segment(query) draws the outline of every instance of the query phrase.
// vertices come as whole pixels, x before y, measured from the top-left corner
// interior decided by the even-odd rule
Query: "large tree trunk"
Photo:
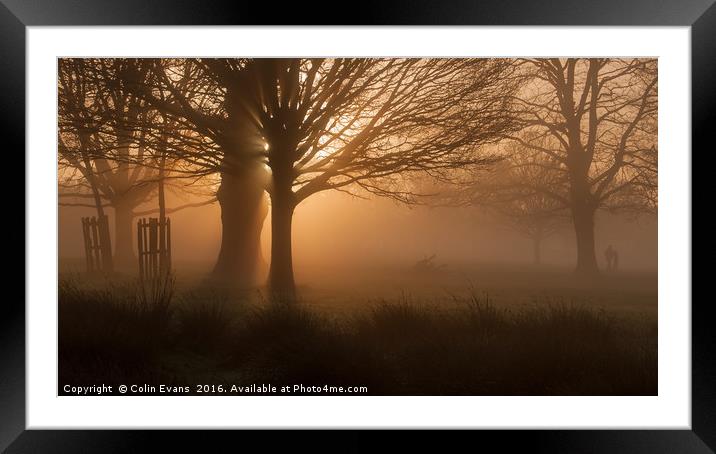
[[[274,187],[271,200],[271,228],[272,234],[270,271],[269,276],[269,288],[274,301],[292,302],[296,297],[292,258],[292,221],[295,205],[290,188],[282,188]]]
[[[571,210],[576,237],[577,255],[576,273],[582,275],[591,276],[599,273],[595,251],[594,219],[597,206],[590,190],[588,177],[591,160],[585,158],[585,154],[581,147],[573,147],[578,150],[570,152],[568,161],[570,170],[570,198]],[[580,135],[578,125],[574,124],[568,129],[572,135]],[[569,143],[579,143],[579,137],[572,137]]]
[[[290,301],[295,300],[295,286],[292,262],[292,225],[293,207],[286,204],[276,203],[272,201],[272,231],[271,262],[269,280],[269,285],[272,296],[275,299]]]
[[[572,212],[577,244],[577,263],[576,270],[579,274],[588,275],[593,275],[598,273],[598,269],[595,251],[594,218],[595,210],[587,206],[578,205],[573,207]]]
[[[263,261],[260,246],[260,239],[264,221],[268,210],[264,187],[265,171],[258,167],[244,172],[239,175],[223,174],[217,197],[221,210],[222,231],[219,255],[211,276],[237,288],[247,288],[257,285]]]
[[[127,201],[120,200],[112,204],[115,214],[115,239],[114,244],[115,248],[114,255],[114,263],[117,268],[127,271],[133,270],[138,266],[133,244],[133,204]]]
[[[131,194],[132,186],[130,179],[129,150],[131,143],[131,132],[121,127],[117,129],[118,139],[118,150],[120,157],[117,167],[110,176],[111,183],[116,195],[111,202],[115,212],[115,245],[114,261],[117,268],[127,271],[134,271],[138,266],[133,244],[133,210],[136,204]]]

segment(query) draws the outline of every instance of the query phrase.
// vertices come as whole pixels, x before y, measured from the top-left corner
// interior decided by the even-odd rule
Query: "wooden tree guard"
[[[140,279],[150,279],[155,278],[162,274],[169,272],[171,268],[171,228],[170,219],[168,218],[163,222],[156,218],[141,218],[137,224],[138,254]]]
[[[111,272],[113,268],[109,230],[107,216],[105,215],[98,217],[81,217],[85,252],[87,272]]]

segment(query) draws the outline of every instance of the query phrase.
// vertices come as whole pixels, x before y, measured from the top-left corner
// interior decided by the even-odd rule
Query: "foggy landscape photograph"
[[[58,323],[58,395],[415,395],[657,395],[658,61],[646,58],[91,58],[57,59]]]

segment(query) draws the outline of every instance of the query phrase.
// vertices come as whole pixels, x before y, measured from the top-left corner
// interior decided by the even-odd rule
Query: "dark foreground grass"
[[[59,374],[61,395],[65,384],[74,385],[143,385],[166,386],[187,386],[192,394],[198,385],[223,385],[224,393],[229,395],[232,385],[270,384],[276,386],[366,386],[367,394],[384,395],[655,395],[657,391],[656,321],[617,318],[575,303],[541,302],[528,310],[510,311],[495,307],[486,295],[474,294],[467,298],[453,298],[449,309],[412,304],[409,298],[370,304],[370,308],[350,318],[334,319],[298,304],[264,304],[257,307],[218,295],[188,294],[174,299],[170,279],[159,282],[87,291],[68,281],[61,281],[59,292]]]

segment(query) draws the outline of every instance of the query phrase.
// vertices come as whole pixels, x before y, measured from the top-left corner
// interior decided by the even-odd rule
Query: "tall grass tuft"
[[[200,295],[194,292],[181,296],[177,313],[178,331],[177,337],[180,344],[195,352],[205,354],[224,350],[230,341],[230,337],[234,328],[238,302],[234,302],[233,306],[227,295],[221,294]]]
[[[146,288],[147,283],[115,285],[102,289],[81,289],[74,280],[61,280],[58,289],[58,307],[60,378],[80,383],[89,378],[111,384],[133,379],[156,378],[156,367],[161,349],[169,339],[169,327],[172,314],[171,302],[173,279],[167,276],[164,281],[157,281],[152,288]]]
[[[169,327],[169,322],[173,312],[172,301],[174,295],[175,277],[170,273],[162,273],[152,279],[144,280],[139,280],[135,300],[135,304],[147,320],[146,322],[156,331],[156,334],[164,334]]]

